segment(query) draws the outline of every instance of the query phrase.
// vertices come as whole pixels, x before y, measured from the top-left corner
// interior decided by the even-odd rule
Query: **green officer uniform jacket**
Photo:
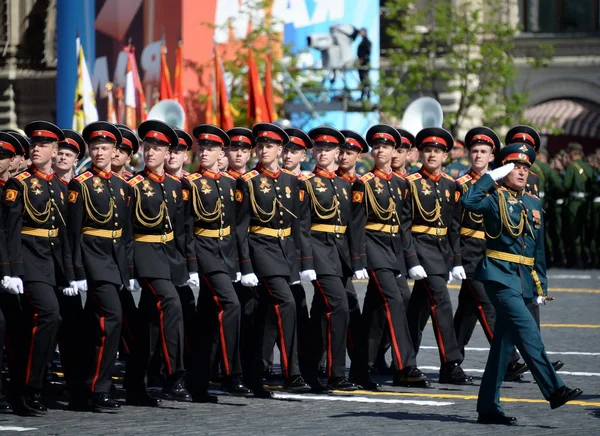
[[[444,172],[456,179],[467,173],[467,172],[470,167],[470,162],[468,158],[459,158],[458,160],[452,161],[445,167]]]
[[[490,175],[485,174],[465,193],[462,199],[463,207],[475,213],[482,214],[486,233],[486,255],[475,270],[475,279],[482,281],[495,281],[521,290],[523,298],[531,298],[547,294],[546,266],[544,248],[544,240],[543,217],[541,200],[534,195],[522,192],[516,192],[508,188],[496,185]]]
[[[572,199],[577,199],[584,200],[586,195],[591,191],[591,186],[594,179],[593,169],[585,162],[579,159],[578,159],[571,162],[566,168],[565,183],[565,189],[569,194]]]

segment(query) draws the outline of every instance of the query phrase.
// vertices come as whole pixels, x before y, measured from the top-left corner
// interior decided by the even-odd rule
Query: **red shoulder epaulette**
[[[308,180],[316,175],[313,174],[315,173],[308,173],[306,174],[300,174],[298,177],[299,181],[304,181]]]
[[[472,180],[472,177],[468,174],[466,174],[456,180],[457,184],[462,185]]]
[[[225,171],[220,171],[221,176],[223,176],[229,178],[233,180],[237,180],[235,178]]]
[[[443,177],[450,180],[454,182],[455,180],[454,178],[445,173],[442,173],[442,177]]]
[[[419,179],[422,178],[421,174],[417,172],[412,174],[407,177],[406,176],[406,180],[410,182],[410,181],[414,181]]]
[[[245,181],[246,181],[260,174],[259,173],[259,172],[255,170],[252,170],[242,175],[242,180]]]
[[[371,172],[365,174],[364,175],[359,177],[359,180],[364,183],[365,183],[370,180],[374,178],[374,174]]]
[[[81,174],[75,178],[76,181],[80,183],[81,183],[86,180],[93,176],[93,173],[89,171],[86,172],[82,174]]]
[[[117,177],[123,180],[124,181],[126,181],[125,177],[120,174],[113,171],[112,170],[112,175]]]
[[[192,181],[196,180],[202,177],[202,175],[198,173],[193,173],[185,177],[186,180],[191,182]]]
[[[19,174],[14,177],[17,181],[21,181],[26,179],[32,175],[29,172],[25,171]]]
[[[165,172],[166,176],[167,176],[172,179],[176,181],[181,183],[181,179],[178,177],[171,174]]]
[[[127,182],[129,185],[133,187],[134,186],[141,182],[143,179],[144,181],[144,176],[140,174],[135,177],[131,179]]]
[[[281,168],[281,172],[283,172],[289,174],[293,176],[294,176],[296,175],[292,172],[284,168]]]

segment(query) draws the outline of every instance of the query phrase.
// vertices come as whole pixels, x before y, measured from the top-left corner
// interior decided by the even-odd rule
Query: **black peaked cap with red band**
[[[196,140],[198,145],[217,145],[223,147],[228,147],[230,144],[230,138],[227,133],[218,127],[213,125],[207,124],[203,124],[196,126],[193,130],[193,135]]]
[[[313,129],[308,132],[308,136],[310,137],[313,142],[315,146],[321,146],[338,147],[344,144],[346,140],[343,134],[338,130],[334,128],[326,126],[321,126]]]
[[[303,131],[299,129],[293,128],[285,128],[284,130],[288,135],[290,139],[288,143],[284,146],[289,149],[300,150],[305,150],[313,148],[313,141],[310,136]]]
[[[26,135],[30,138],[30,142],[62,142],[65,138],[63,131],[57,126],[52,123],[45,121],[33,121],[26,125],[24,130]]]
[[[253,126],[252,130],[256,143],[261,142],[266,142],[275,143],[279,145],[286,145],[290,140],[289,136],[283,129],[276,125],[271,123],[259,123]]]
[[[414,135],[412,134],[406,130],[401,128],[397,128],[396,130],[400,133],[401,137],[400,145],[396,144],[396,148],[403,148],[410,149],[416,146],[415,139]]]
[[[500,149],[501,145],[500,139],[496,133],[491,129],[487,127],[483,126],[479,126],[469,130],[465,136],[465,143],[468,149],[475,145],[487,145],[492,147],[492,151],[496,151]]]
[[[440,148],[446,152],[450,151],[454,145],[454,140],[452,134],[445,129],[438,127],[428,127],[421,130],[416,137],[416,145],[419,150],[421,150],[425,147],[431,146]]]
[[[175,146],[171,146],[171,150],[184,150],[186,151],[191,149],[193,145],[193,137],[183,130],[178,128],[173,128],[178,137],[178,142]]]
[[[23,156],[28,159],[29,155],[29,151],[30,143],[29,139],[19,132],[13,129],[5,129],[1,132],[9,133],[19,141],[20,148],[16,150],[16,154]]]
[[[506,135],[505,140],[505,144],[508,145],[515,143],[523,143],[528,145],[532,147],[536,152],[540,150],[541,140],[539,135],[537,131],[533,128],[529,126],[525,125],[518,125],[511,128]]]
[[[234,127],[226,132],[230,139],[230,146],[240,147],[245,148],[252,149],[255,145],[254,135],[250,129],[242,127]]]
[[[380,124],[373,126],[368,130],[365,138],[368,144],[372,147],[375,145],[382,144],[391,145],[395,147],[401,142],[401,136],[399,132],[394,128],[388,125],[384,124]]]
[[[139,137],[127,126],[123,124],[116,124],[116,126],[119,130],[122,136],[122,142],[118,147],[126,151],[131,155],[137,153],[139,149],[140,141]]]
[[[105,121],[97,121],[89,124],[82,130],[82,135],[87,144],[90,144],[98,140],[102,140],[114,143],[116,146],[120,146],[122,139],[121,131],[112,123]]]
[[[17,150],[21,149],[21,145],[19,141],[16,137],[9,133],[4,132],[0,132],[0,156],[7,157],[11,157],[17,154]]]
[[[369,151],[369,147],[366,141],[363,136],[356,132],[351,130],[339,130],[344,135],[345,139],[344,144],[340,144],[340,148],[350,149],[354,151],[366,153]]]
[[[59,148],[65,148],[73,151],[78,154],[78,160],[82,160],[86,153],[86,144],[83,137],[75,131],[70,129],[63,129],[65,136],[65,140],[59,143]]]
[[[178,137],[174,130],[167,124],[161,121],[155,120],[147,120],[140,124],[137,130],[141,141],[170,147],[178,143]]]

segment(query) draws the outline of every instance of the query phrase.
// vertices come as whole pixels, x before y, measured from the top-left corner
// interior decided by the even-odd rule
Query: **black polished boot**
[[[233,395],[239,395],[243,396],[248,395],[252,392],[242,383],[240,376],[225,376],[221,385],[221,389]]]
[[[472,378],[466,375],[458,362],[452,362],[443,365],[440,370],[439,383],[442,384],[467,385],[473,384]]]
[[[91,409],[95,412],[117,412],[121,409],[121,405],[116,401],[112,399],[108,393],[95,393],[91,395],[90,403]]]
[[[143,390],[144,391],[127,391],[126,402],[127,405],[145,407],[159,407],[161,403],[161,400],[150,396],[147,391]]]
[[[343,391],[347,392],[359,390],[361,387],[355,383],[350,381],[345,377],[331,377],[328,382],[328,388],[332,390]]]
[[[172,400],[179,401],[187,402],[192,401],[191,396],[187,390],[184,382],[183,377],[179,376],[178,377],[170,376],[163,388],[163,393],[169,396]]]
[[[577,388],[573,389],[563,386],[550,395],[549,401],[551,409],[555,409],[565,404],[570,401],[574,400],[583,394],[582,390]]]
[[[407,387],[427,387],[431,385],[427,377],[415,366],[409,366],[398,372],[394,374],[393,383],[394,386]]]
[[[513,417],[507,416],[502,412],[492,412],[490,413],[479,413],[477,422],[483,424],[509,425],[515,424],[517,422],[517,418]]]
[[[298,376],[293,376],[286,380],[284,380],[283,388],[293,393],[303,393],[310,392],[311,388],[304,380],[299,374]]]

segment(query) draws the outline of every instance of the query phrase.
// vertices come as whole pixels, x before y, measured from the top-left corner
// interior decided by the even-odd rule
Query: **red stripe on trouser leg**
[[[144,280],[146,284],[153,294],[157,300],[156,306],[159,312],[160,330],[160,334],[163,352],[165,358],[166,368],[168,375],[172,375],[173,373],[167,344],[166,339],[164,328],[164,312],[158,295],[151,285],[147,279]]]
[[[27,363],[25,375],[25,385],[29,384],[29,380],[31,373],[31,368],[32,364],[35,335],[37,331],[38,327],[38,313],[35,313],[35,306],[26,291],[25,294],[31,306],[34,311],[33,321],[33,325],[31,337],[31,341],[29,350]]]
[[[326,315],[327,323],[327,373],[328,377],[332,377],[332,363],[333,359],[332,350],[332,338],[331,319],[331,315],[332,309],[327,297],[319,281],[315,279],[315,282],[325,302],[328,312]]]
[[[390,339],[393,347],[392,347],[398,363],[399,370],[402,370],[404,368],[402,359],[395,334],[395,331],[392,319],[391,313],[387,299],[381,287],[374,271],[375,270],[369,270],[369,271],[384,303],[384,308],[386,315],[390,332]]]
[[[282,365],[283,369],[283,375],[286,380],[289,376],[289,372],[287,350],[285,343],[284,331],[282,323],[282,319],[281,314],[279,309],[279,305],[276,298],[271,291],[266,280],[263,278],[263,284],[265,288],[271,297],[275,302],[274,306],[274,310],[277,318],[277,322],[280,340],[281,356]]]
[[[432,318],[434,330],[438,343],[440,353],[442,356],[443,363],[447,363],[447,359],[445,349],[437,315],[436,310],[436,303],[433,297],[433,295],[426,282],[426,279],[423,279],[422,282],[425,289],[428,295],[431,304],[430,311]]]
[[[202,277],[209,288],[213,295],[213,299],[219,310],[218,318],[220,338],[223,359],[224,369],[227,376],[231,375],[230,366],[227,353],[227,345],[223,323],[223,319],[224,309],[214,289],[207,278],[203,275]]]
[[[101,340],[101,344],[99,352],[96,361],[96,366],[94,375],[91,386],[91,392],[95,392],[95,386],[100,374],[101,364],[104,351],[105,342],[106,338],[105,321],[105,317],[100,305],[93,293],[90,293],[96,305],[100,312],[100,316],[99,323],[100,321]]]
[[[493,332],[491,328],[488,323],[486,316],[480,301],[477,297],[474,289],[471,284],[470,280],[468,280],[467,285],[469,288],[478,310],[481,316],[480,318],[483,322],[482,321],[482,326],[486,334],[490,341],[493,340]]]

